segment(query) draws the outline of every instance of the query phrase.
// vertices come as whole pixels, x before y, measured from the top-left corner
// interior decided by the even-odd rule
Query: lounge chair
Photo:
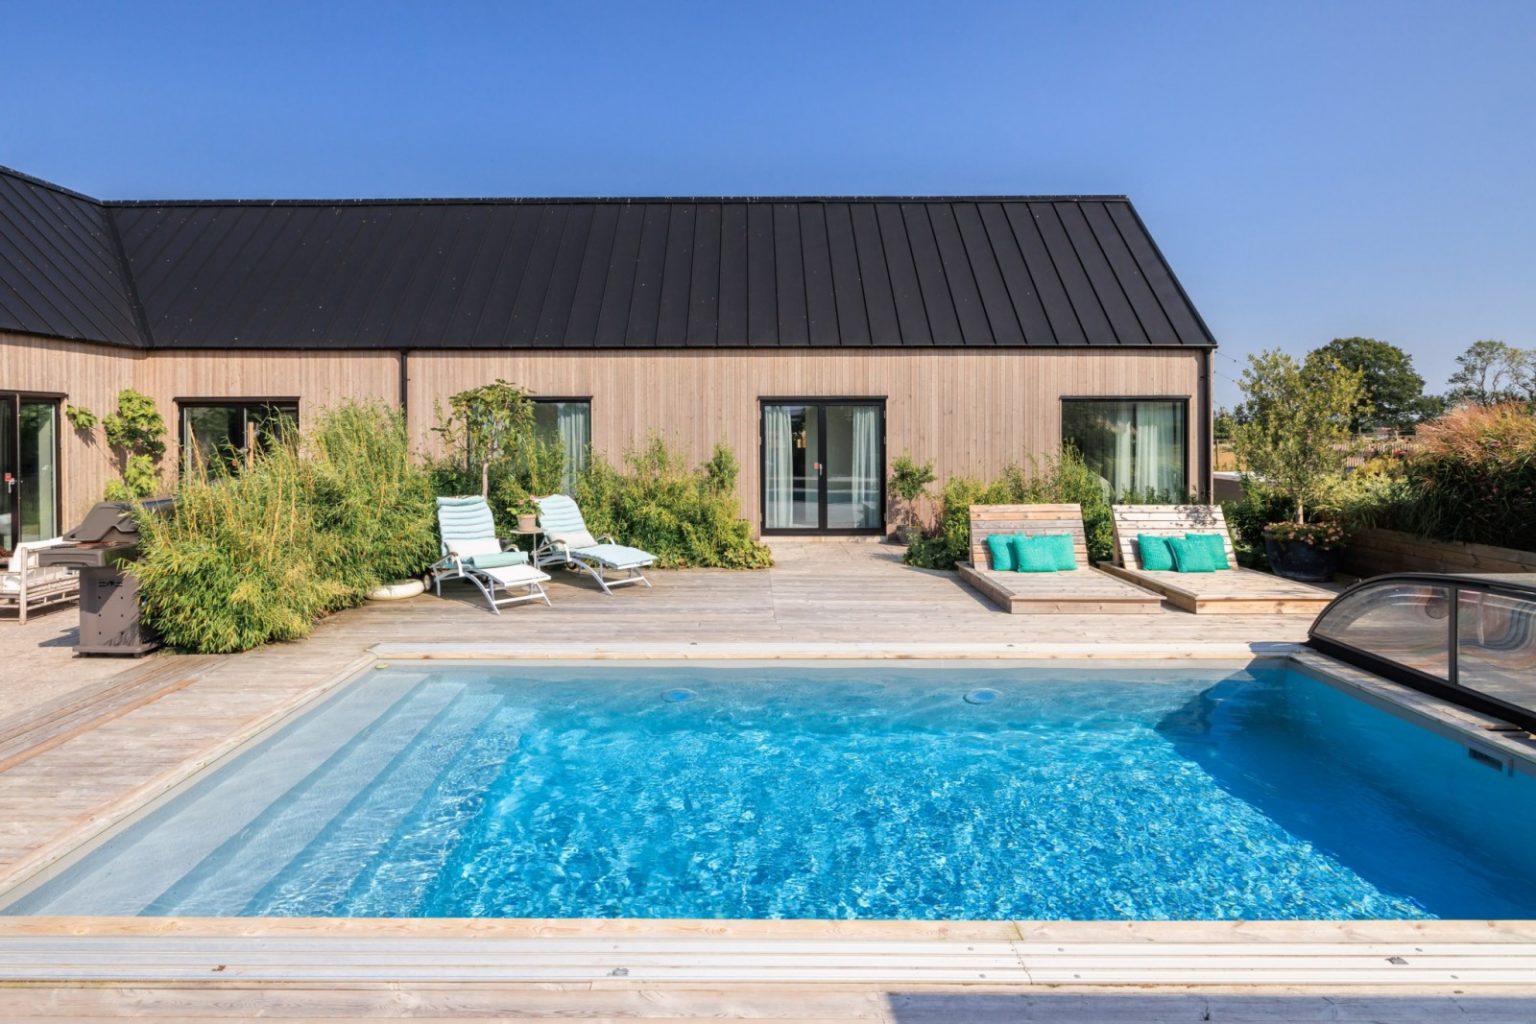
[[[576,503],[566,495],[552,495],[537,500],[539,524],[544,533],[544,540],[536,550],[535,561],[540,568],[549,565],[562,565],[593,576],[605,593],[612,594],[612,588],[635,583],[652,586],[641,570],[654,564],[655,556],[638,549],[617,544],[612,537],[593,538]],[[610,571],[628,574],[616,579],[607,577],[605,573]]]
[[[970,508],[970,562],[958,566],[959,576],[1009,613],[1080,614],[1121,613],[1157,613],[1161,607],[1160,596],[1090,567],[1080,505],[1076,504],[1051,505],[975,505]],[[1070,534],[1078,568],[1051,572],[1024,573],[991,569],[986,539],[993,534]]]
[[[1317,613],[1337,595],[1327,589],[1239,567],[1221,507],[1200,505],[1117,505],[1112,508],[1115,537],[1115,562],[1102,568],[1124,579],[1162,594],[1171,603],[1190,612],[1212,614]],[[1188,533],[1220,533],[1230,568],[1213,572],[1190,573],[1142,568],[1138,535],[1181,537]]]
[[[435,591],[440,597],[443,580],[462,579],[476,585],[498,615],[501,606],[535,600],[550,604],[542,585],[551,577],[529,564],[526,552],[507,550],[495,534],[494,518],[484,498],[475,497],[438,497],[437,507],[441,541],[441,559],[430,568]],[[498,599],[495,594],[499,590],[509,595]],[[519,588],[526,593],[513,595]]]

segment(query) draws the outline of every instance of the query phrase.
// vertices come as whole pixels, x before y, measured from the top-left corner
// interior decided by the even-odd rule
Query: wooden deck
[[[211,1019],[513,1016],[531,1020],[744,1019],[821,1021],[1188,1020],[1529,1020],[1536,1014],[1536,934],[1528,925],[1377,924],[1280,926],[1204,925],[1176,936],[1152,926],[1093,925],[1072,934],[1033,923],[305,922],[0,918],[0,1020],[85,1020],[123,1016]],[[321,624],[312,638],[229,658],[155,656],[100,676],[100,662],[73,662],[58,648],[30,652],[0,628],[0,659],[28,657],[30,679],[9,683],[16,712],[0,721],[0,885],[40,871],[369,663],[374,644],[420,653],[442,643],[481,644],[487,656],[516,650],[527,656],[962,656],[1239,657],[1304,637],[1309,615],[1199,617],[1171,610],[1137,617],[1135,635],[1125,636],[1119,615],[1009,616],[949,574],[902,567],[897,549],[866,543],[779,543],[777,568],[763,573],[657,572],[654,589],[603,595],[591,583],[558,571],[549,588],[554,607],[523,605],[493,616],[471,588],[343,613]],[[1068,995],[1063,986],[1162,986],[1156,995]],[[1375,994],[1348,999],[1318,995],[1319,988]]]

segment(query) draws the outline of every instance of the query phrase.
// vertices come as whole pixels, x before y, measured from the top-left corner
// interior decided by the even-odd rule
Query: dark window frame
[[[187,447],[187,422],[185,413],[188,409],[203,408],[238,408],[244,410],[254,407],[293,405],[293,429],[298,430],[302,413],[302,399],[296,395],[283,397],[175,398],[173,402],[175,406],[178,430],[178,471],[185,470]],[[246,450],[243,441],[237,450],[243,454]]]
[[[13,427],[17,434],[15,441],[19,449],[20,441],[19,430],[20,408],[22,401],[51,402],[55,407],[54,450],[54,498],[55,518],[62,534],[66,525],[63,519],[63,496],[66,467],[63,462],[63,434],[68,425],[65,409],[68,403],[68,394],[56,392],[0,389],[0,397],[14,399],[17,422]],[[11,535],[0,536],[0,547],[10,551],[17,543],[21,543],[20,495],[18,490],[13,504],[8,488],[0,496],[14,516]]]
[[[759,396],[757,421],[758,447],[758,536],[779,536],[788,537],[883,536],[886,532],[886,518],[889,513],[888,494],[889,460],[888,437],[888,396]],[[863,405],[879,407],[881,414],[880,449],[880,522],[878,526],[867,528],[829,528],[825,527],[827,507],[827,481],[824,473],[818,481],[818,528],[770,528],[766,526],[766,449],[763,432],[764,412],[768,405],[804,405],[817,407],[820,425],[825,426],[825,407],[839,405]]]
[[[590,466],[590,455],[593,445],[591,433],[593,420],[592,416],[594,403],[591,395],[554,396],[534,395],[527,395],[529,401],[535,405],[556,405],[564,403],[575,404],[585,404],[588,408],[588,463]]]
[[[1062,395],[1059,401],[1059,420],[1062,447],[1067,443],[1065,417],[1067,403],[1112,402],[1159,402],[1176,404],[1180,407],[1184,426],[1183,447],[1184,495],[1182,499],[1188,501],[1191,494],[1200,494],[1199,485],[1195,483],[1195,472],[1192,464],[1196,446],[1192,442],[1190,411],[1193,395],[1156,395],[1138,394],[1134,395]]]

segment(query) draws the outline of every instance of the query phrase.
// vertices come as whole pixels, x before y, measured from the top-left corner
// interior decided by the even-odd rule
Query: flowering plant
[[[1299,541],[1326,551],[1343,545],[1346,540],[1346,533],[1342,524],[1334,521],[1325,521],[1302,524],[1286,521],[1268,524],[1262,533],[1265,539],[1280,542]]]

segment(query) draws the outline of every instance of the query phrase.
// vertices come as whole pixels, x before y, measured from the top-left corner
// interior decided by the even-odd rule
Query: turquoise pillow
[[[1150,571],[1169,571],[1175,568],[1173,556],[1169,546],[1167,537],[1142,533],[1137,536],[1142,569]]]
[[[1192,532],[1185,535],[1186,539],[1202,545],[1205,549],[1214,570],[1222,570],[1231,569],[1226,553],[1224,539],[1220,533],[1196,533]]]
[[[1041,541],[1050,553],[1053,561],[1053,569],[1058,570],[1071,570],[1077,567],[1076,559],[1071,535],[1062,533],[1032,535],[1035,539]]]
[[[1055,559],[1044,538],[1019,535],[1011,539],[1015,563],[1015,571],[1028,573],[1056,571]]]
[[[993,534],[986,538],[985,542],[990,556],[991,568],[996,571],[1012,571],[1014,567],[1014,557],[1009,535]]]
[[[1175,571],[1182,573],[1196,573],[1213,572],[1216,568],[1204,543],[1185,538],[1171,537],[1167,539],[1167,546],[1172,553]]]

